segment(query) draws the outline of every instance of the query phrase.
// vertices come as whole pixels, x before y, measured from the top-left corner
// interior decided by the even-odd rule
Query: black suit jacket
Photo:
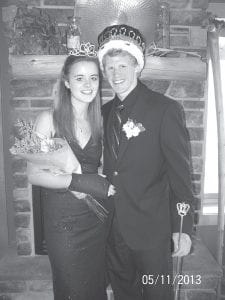
[[[110,182],[116,186],[116,194],[114,198],[116,213],[121,232],[125,240],[130,247],[136,249],[144,249],[159,246],[162,242],[170,237],[172,232],[179,232],[180,218],[177,213],[176,206],[177,202],[184,202],[192,205],[194,196],[193,198],[190,168],[190,149],[187,130],[185,126],[184,115],[180,105],[175,101],[148,89],[145,85],[138,83],[138,98],[133,107],[129,118],[143,125],[145,130],[135,137],[127,138],[123,130],[119,149],[118,160],[114,159],[111,146],[112,106],[113,100],[103,106],[104,132],[104,174],[106,174]],[[183,232],[191,234],[193,222],[193,212],[192,207],[188,214],[184,219],[184,223]]]

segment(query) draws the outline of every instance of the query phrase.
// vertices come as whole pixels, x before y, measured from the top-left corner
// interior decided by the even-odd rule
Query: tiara
[[[72,49],[69,51],[69,55],[80,56],[97,57],[97,51],[95,51],[95,45],[94,45],[89,42],[87,43],[81,43],[79,47],[74,49]]]

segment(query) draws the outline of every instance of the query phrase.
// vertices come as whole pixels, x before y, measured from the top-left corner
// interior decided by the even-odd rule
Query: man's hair
[[[132,61],[135,64],[133,65],[138,65],[138,63],[136,57],[131,54],[130,52],[126,51],[127,50],[112,48],[114,49],[112,49],[107,52],[106,53],[103,57],[102,61],[102,65],[103,65],[105,69],[105,64],[106,58],[107,56],[111,57],[122,56],[129,56]]]

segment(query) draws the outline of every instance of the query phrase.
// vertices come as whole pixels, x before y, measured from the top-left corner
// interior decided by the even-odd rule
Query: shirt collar
[[[135,103],[137,100],[138,91],[140,87],[140,82],[138,81],[136,86],[126,97],[123,101],[120,100],[117,95],[116,95],[114,99],[115,107],[120,106],[118,105],[123,105],[125,109],[131,108]]]

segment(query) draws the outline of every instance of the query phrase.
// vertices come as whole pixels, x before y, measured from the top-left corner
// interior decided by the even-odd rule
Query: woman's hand
[[[110,183],[107,196],[109,197],[114,195],[116,192],[115,186],[114,186],[111,184]],[[102,174],[98,174],[101,176],[105,178],[106,178],[106,175]]]
[[[111,196],[112,196],[116,193],[116,189],[115,188],[111,183],[108,190],[108,197]]]

